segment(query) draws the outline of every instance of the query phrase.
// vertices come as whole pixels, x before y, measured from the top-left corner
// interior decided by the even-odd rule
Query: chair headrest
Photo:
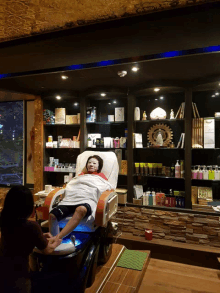
[[[101,171],[107,178],[113,187],[115,189],[117,185],[119,168],[118,163],[118,161],[115,153],[111,151],[102,152],[96,151],[84,151],[84,152],[80,154],[77,158],[76,165],[76,175],[80,174],[84,168],[89,157],[95,155],[96,155],[100,156],[103,160],[103,167]]]

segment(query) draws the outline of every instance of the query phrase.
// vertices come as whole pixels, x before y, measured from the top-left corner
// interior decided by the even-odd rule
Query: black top
[[[0,271],[3,273],[4,277],[10,277],[10,279],[21,277],[25,277],[28,278],[29,273],[29,255],[33,250],[35,246],[41,250],[45,249],[47,246],[47,241],[45,237],[42,232],[41,228],[38,223],[31,221],[24,220],[20,220],[12,225],[6,227],[2,227],[1,231],[0,254]]]

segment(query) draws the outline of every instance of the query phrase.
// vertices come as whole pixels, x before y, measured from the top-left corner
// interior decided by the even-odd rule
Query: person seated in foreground
[[[9,191],[6,196],[3,209],[1,213],[0,222],[1,231],[0,248],[0,269],[1,273],[0,275],[1,293],[15,293],[22,292],[29,293],[31,289],[31,284],[29,272],[29,256],[32,252],[35,246],[45,254],[49,254],[53,252],[56,247],[61,243],[61,240],[53,238],[50,233],[43,234],[40,226],[37,222],[28,220],[33,211],[34,205],[34,201],[33,196],[30,190],[24,186],[14,186]]]
[[[95,212],[97,207],[98,201],[101,195],[104,191],[113,189],[111,185],[107,180],[106,176],[101,172],[103,165],[103,160],[97,155],[93,155],[88,158],[85,168],[85,172],[80,173],[80,174],[72,179],[67,185],[65,191],[65,196],[63,200],[58,204],[58,206],[51,211],[49,217],[49,227],[50,233],[58,239],[61,239],[66,236],[74,230],[78,225],[82,219],[91,215],[95,216]],[[58,222],[69,215],[73,214],[72,218],[68,222],[64,228],[60,232]]]

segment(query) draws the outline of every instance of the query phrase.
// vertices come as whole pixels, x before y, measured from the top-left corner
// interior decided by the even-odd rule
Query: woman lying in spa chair
[[[105,176],[101,171],[103,166],[103,159],[96,155],[92,155],[88,159],[85,167],[86,171],[79,174],[79,176],[74,177],[67,185],[65,191],[65,195],[64,199],[60,202],[58,206],[51,211],[49,217],[49,229],[51,234],[57,238],[61,239],[73,231],[84,217],[89,217],[96,209],[98,202],[99,198],[104,191],[113,189]],[[72,217],[63,229],[59,232],[59,226],[58,222],[72,213],[73,215]]]

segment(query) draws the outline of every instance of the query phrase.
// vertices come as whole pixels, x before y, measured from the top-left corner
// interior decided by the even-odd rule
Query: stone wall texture
[[[4,41],[26,36],[27,36],[69,28],[92,23],[96,23],[108,20],[130,16],[149,13],[188,6],[202,4],[217,1],[209,0],[157,0],[153,1],[147,0],[98,0],[94,1],[88,0],[77,0],[73,1],[67,0],[0,0],[0,41]]]
[[[127,232],[137,236],[145,237],[145,229],[153,229],[153,239],[163,239],[192,244],[208,245],[209,246],[220,247],[220,225],[218,216],[208,216],[199,214],[195,214],[176,212],[148,209],[140,207],[119,207],[118,211],[113,220],[119,224],[119,230],[123,232]]]

